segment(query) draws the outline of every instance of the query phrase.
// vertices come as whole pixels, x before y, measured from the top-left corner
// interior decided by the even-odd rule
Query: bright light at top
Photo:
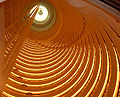
[[[35,20],[39,22],[41,22],[47,19],[48,15],[48,11],[47,8],[41,5],[40,4],[39,9],[35,17]],[[36,7],[37,6],[33,7],[34,8],[30,11],[32,12]]]

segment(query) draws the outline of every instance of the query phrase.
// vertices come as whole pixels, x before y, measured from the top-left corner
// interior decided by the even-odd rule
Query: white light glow
[[[48,12],[47,8],[41,5],[40,4],[39,9],[35,17],[35,21],[42,22],[46,20],[48,16]],[[31,14],[32,12],[36,7],[37,6],[33,7],[33,9],[31,10]]]

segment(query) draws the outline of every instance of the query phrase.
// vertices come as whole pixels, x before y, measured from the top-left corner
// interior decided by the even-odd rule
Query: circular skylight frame
[[[48,14],[47,18],[43,21],[38,21],[34,19],[33,23],[31,27],[31,31],[32,30],[36,32],[43,32],[49,30],[54,24],[56,20],[56,10],[54,6],[49,2],[45,0],[40,0],[40,3],[36,6],[43,6],[48,10]]]
[[[31,27],[31,31],[33,31],[37,33],[38,32],[45,32],[49,30],[49,29],[53,27],[57,19],[57,12],[54,5],[49,1],[47,0],[39,0],[39,2],[36,6],[36,2],[28,4],[29,5],[25,7],[23,11],[24,14],[27,10],[30,10],[28,14],[25,16],[24,15],[23,21],[25,21],[25,19],[29,16],[32,11],[33,10],[37,7],[39,7],[41,5],[45,7],[48,11],[48,15],[46,19],[42,21],[37,21],[39,20],[34,19],[32,24]],[[32,16],[31,14],[30,19]]]
[[[47,21],[47,19],[49,16],[48,9],[43,5],[39,5],[39,7],[38,12],[37,12],[35,17],[34,20],[34,21],[39,22],[44,22],[46,19]],[[32,11],[38,6],[36,6],[32,8],[30,12],[31,14],[32,12]],[[42,10],[42,14],[38,14],[41,12]]]

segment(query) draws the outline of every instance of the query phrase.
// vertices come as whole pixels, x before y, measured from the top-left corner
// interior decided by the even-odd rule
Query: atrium
[[[120,2],[119,0],[0,0],[0,97],[120,97],[120,90],[119,85],[120,79],[119,75],[120,61]]]

